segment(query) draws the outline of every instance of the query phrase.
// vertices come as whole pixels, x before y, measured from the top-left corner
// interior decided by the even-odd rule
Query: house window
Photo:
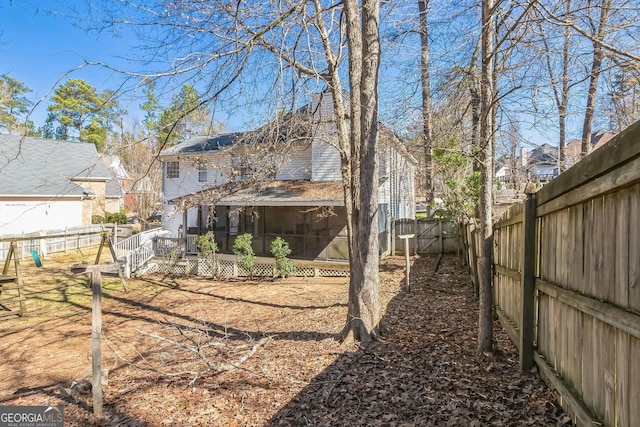
[[[207,182],[207,167],[205,166],[199,166],[198,175],[198,182]]]
[[[167,162],[166,169],[166,174],[167,178],[179,178],[179,162]]]

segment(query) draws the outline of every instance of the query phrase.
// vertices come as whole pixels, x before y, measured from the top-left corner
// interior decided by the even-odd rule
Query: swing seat
[[[42,267],[42,263],[38,253],[35,249],[31,253],[33,259],[35,264],[38,268]]]

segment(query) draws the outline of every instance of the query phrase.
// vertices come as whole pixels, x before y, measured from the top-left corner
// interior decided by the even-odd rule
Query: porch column
[[[187,248],[188,250],[187,243],[187,212],[186,208],[183,212],[183,221],[182,234],[181,238],[183,239],[183,258],[186,258]]]

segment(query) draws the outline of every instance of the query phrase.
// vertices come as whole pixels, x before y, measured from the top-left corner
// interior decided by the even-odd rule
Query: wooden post
[[[392,219],[391,224],[391,255],[394,256],[396,255],[396,240],[395,242],[396,235],[395,231],[396,231],[396,225],[395,219]]]
[[[18,257],[15,249],[17,248],[17,242],[11,242],[12,246],[15,246],[13,256],[14,254],[14,262],[15,270],[16,284],[18,288],[18,295],[20,307],[19,315],[21,316],[26,313],[26,309],[25,300],[23,292],[23,284],[22,279],[20,273],[20,258]]]
[[[405,234],[397,236],[402,240],[404,240],[405,244],[405,249],[406,271],[406,285],[405,289],[408,293],[411,291],[410,286],[410,264],[409,243],[409,239],[415,237],[415,234]]]
[[[405,239],[405,249],[406,271],[406,288],[407,292],[411,292],[410,285],[410,265],[409,244],[409,239]]]
[[[92,379],[93,410],[95,415],[101,415],[103,410],[102,379],[101,356],[101,340],[102,326],[101,303],[101,274],[99,266],[92,266],[86,269],[91,273],[92,296]]]
[[[7,275],[8,273],[12,255],[14,255],[14,251],[15,251],[17,247],[16,242],[12,241],[9,246],[9,247],[5,261],[2,272],[2,275]],[[18,256],[17,252],[14,256]]]
[[[477,231],[476,224],[474,219],[473,225],[470,229],[470,243],[471,253],[472,275],[474,286],[474,293],[477,299],[479,296],[479,288],[478,265],[477,238]]]
[[[523,233],[524,237],[522,256],[522,273],[521,278],[522,286],[521,317],[519,327],[520,331],[519,338],[519,358],[520,370],[523,372],[529,371],[533,366],[534,301],[535,299],[535,274],[536,252],[536,202],[535,193],[528,197],[524,203]]]
[[[187,215],[187,210],[184,210],[183,215],[183,227],[182,234],[181,238],[183,239],[183,251],[182,258],[186,260],[186,256],[188,248],[187,236],[188,232],[187,227],[188,216]]]

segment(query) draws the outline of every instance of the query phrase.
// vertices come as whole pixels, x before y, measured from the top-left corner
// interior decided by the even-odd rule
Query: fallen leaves
[[[554,396],[534,373],[518,374],[516,351],[499,325],[495,324],[496,353],[479,357],[475,355],[477,311],[467,272],[459,267],[454,257],[444,257],[437,273],[433,273],[435,258],[415,258],[411,271],[411,293],[400,292],[404,279],[404,258],[387,258],[381,265],[381,298],[385,306],[381,339],[364,350],[354,345],[340,345],[335,339],[346,317],[347,281],[326,279],[284,280],[277,283],[223,283],[194,279],[130,281],[129,294],[105,292],[103,325],[108,341],[107,349],[119,355],[105,353],[103,364],[110,368],[109,384],[105,391],[105,412],[101,418],[91,415],[91,395],[65,396],[58,390],[69,388],[72,379],[84,376],[82,362],[54,376],[51,370],[36,378],[21,376],[21,385],[0,399],[3,405],[65,404],[66,425],[125,426],[173,425],[204,426],[324,426],[347,425],[388,426],[563,426],[572,424],[554,401]],[[36,360],[44,360],[49,351],[42,337],[67,349],[89,348],[90,320],[80,306],[67,323],[56,318],[57,329],[44,321],[45,335],[17,329],[4,337],[29,348]],[[211,366],[229,366],[253,350],[252,354],[231,369],[202,371],[195,380],[186,355],[207,351],[210,358],[223,357]],[[184,376],[164,377],[153,371],[142,371],[122,362],[143,356],[172,372],[186,371]],[[13,368],[27,373],[30,367],[17,358],[11,361]],[[233,344],[232,350],[208,344],[204,338]],[[181,345],[180,352],[168,352],[169,339]],[[168,325],[181,325],[170,336],[166,334]],[[53,370],[57,359],[47,357]],[[163,339],[153,337],[163,330]],[[201,341],[200,330],[207,330]]]

